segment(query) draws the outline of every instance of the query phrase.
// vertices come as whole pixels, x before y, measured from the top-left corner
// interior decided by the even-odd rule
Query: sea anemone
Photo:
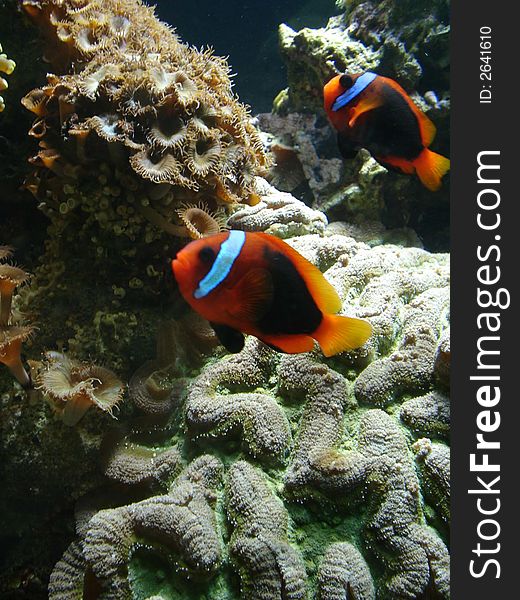
[[[189,236],[193,239],[198,239],[218,233],[225,229],[226,217],[224,211],[211,211],[205,202],[201,201],[197,204],[183,204],[177,213],[188,231]]]
[[[120,401],[123,395],[124,385],[112,371],[103,367],[71,359],[62,353],[54,352],[46,352],[45,357],[47,363],[46,367],[39,376],[38,387],[50,401],[56,411],[61,417],[65,424],[72,426],[76,424],[90,407],[94,405],[113,416],[113,409]]]
[[[3,245],[4,246],[0,246],[0,261],[4,260],[5,258],[9,258],[12,254],[13,253],[13,249],[11,246]]]
[[[165,148],[170,148],[179,146],[186,140],[187,134],[187,127],[183,120],[170,105],[160,105],[157,110],[157,117],[151,126],[147,138],[150,143]]]
[[[217,138],[208,136],[207,138],[202,136],[192,140],[188,149],[188,153],[187,164],[189,169],[196,175],[204,177],[218,165],[221,157],[221,145]]]
[[[26,388],[31,385],[31,380],[21,361],[21,351],[22,343],[30,338],[34,330],[33,326],[13,326],[9,327],[0,327],[0,362],[6,365],[12,374],[22,386]]]
[[[130,159],[130,163],[135,172],[144,178],[152,181],[155,183],[175,183],[181,179],[181,166],[178,160],[172,154],[154,155],[150,151],[144,150],[133,155]]]
[[[28,93],[26,96],[21,99],[21,102],[24,107],[39,117],[43,117],[48,114],[47,105],[49,101],[49,97],[42,88],[37,88]]]
[[[26,282],[30,277],[30,275],[20,268],[7,264],[0,264],[0,327],[7,327],[9,322],[13,294],[16,287]],[[1,254],[1,248],[7,248],[2,246],[0,249],[0,256]]]
[[[178,103],[183,106],[187,106],[195,102],[198,91],[198,88],[195,82],[187,76],[184,72],[180,70],[172,74],[172,82],[169,88],[172,92]]]

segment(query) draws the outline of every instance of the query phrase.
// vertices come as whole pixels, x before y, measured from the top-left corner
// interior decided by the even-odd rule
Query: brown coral
[[[81,419],[88,409],[94,405],[113,416],[114,407],[121,401],[124,388],[123,384],[112,371],[103,367],[74,360],[64,354],[56,352],[49,352],[45,354],[46,362],[45,369],[39,374],[38,387],[50,401],[58,414],[67,425],[73,426]]]
[[[226,220],[224,213],[210,210],[206,203],[201,201],[196,204],[184,204],[176,212],[188,231],[188,235],[193,239],[198,239],[218,233],[224,229]]]
[[[28,387],[32,384],[30,378],[24,367],[21,358],[21,351],[22,343],[29,339],[34,331],[33,326],[13,326],[6,328],[0,328],[0,362],[6,365],[12,374],[23,387]]]
[[[7,327],[9,322],[13,294],[16,288],[28,281],[30,275],[20,268],[7,264],[0,264],[0,327]],[[6,249],[3,254],[8,255]]]
[[[74,71],[67,75],[48,75],[47,85],[32,91],[24,99],[22,103],[42,120],[31,130],[43,141],[49,140],[48,149],[66,157],[70,165],[106,162],[118,167],[121,177],[134,174],[137,184],[146,193],[145,179],[157,185],[167,183],[177,187],[175,194],[178,201],[195,199],[194,192],[199,191],[216,201],[226,202],[221,190],[228,190],[234,201],[255,202],[254,175],[270,163],[246,109],[232,94],[228,63],[208,50],[199,51],[181,43],[169,27],[156,19],[153,10],[138,0],[129,0],[123,4],[118,0],[85,0],[79,11],[74,0],[22,0],[24,8],[46,34],[48,46],[47,55],[56,72]],[[34,190],[42,197],[49,188],[56,195],[56,186],[51,183],[53,177],[41,177],[49,165],[41,156],[34,162],[39,183]],[[238,148],[237,160],[230,159],[230,148]],[[62,131],[61,138],[54,135],[50,144],[51,131]],[[80,169],[78,176],[87,178],[88,172]],[[75,132],[82,131],[80,139]]]
[[[214,489],[219,485],[222,472],[222,464],[213,457],[206,455],[198,458],[172,483],[168,494],[153,497],[131,505],[99,511],[86,526],[86,534],[83,543],[83,556],[102,586],[106,597],[126,599],[131,597],[128,576],[128,565],[133,552],[141,545],[139,540],[145,540],[150,548],[158,547],[169,556],[171,561],[199,577],[212,575],[221,560],[221,547],[217,532],[213,507],[216,497]]]
[[[238,461],[230,469],[226,486],[227,507],[228,517],[234,528],[230,546],[230,555],[237,566],[241,577],[243,597],[252,600],[299,600],[306,598],[306,572],[300,552],[287,542],[288,518],[287,512],[282,503],[272,493],[264,478],[256,468],[244,461]]]

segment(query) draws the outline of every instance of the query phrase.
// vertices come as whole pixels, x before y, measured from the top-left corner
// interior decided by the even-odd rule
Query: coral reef
[[[279,191],[260,178],[257,178],[257,186],[261,195],[261,201],[253,207],[239,210],[232,214],[228,221],[229,226],[233,229],[248,231],[263,231],[281,238],[285,238],[312,233],[322,233],[327,225],[327,220],[324,214],[310,208],[290,194]]]
[[[351,597],[357,600],[375,600],[375,587],[369,569],[361,553],[349,542],[331,543],[324,556],[318,576],[319,582],[319,600],[347,600]]]
[[[2,261],[12,256],[13,250],[10,246],[0,246],[0,362],[6,366],[17,381],[24,387],[29,387],[31,383],[30,376],[26,370],[21,358],[22,344],[30,339],[36,328],[32,325],[23,324],[19,317],[13,317],[12,308],[13,296],[17,288],[23,285],[30,279],[30,275],[20,268]]]
[[[134,350],[139,346],[148,357],[153,351],[148,332],[156,327],[158,307],[167,306],[164,317],[178,316],[164,300],[172,273],[166,271],[165,261],[190,239],[220,229],[226,216],[238,203],[257,204],[256,176],[271,164],[247,108],[233,95],[228,63],[208,50],[198,50],[181,42],[170,27],[157,20],[152,9],[138,0],[91,0],[78,5],[74,0],[27,0],[21,4],[45,38],[45,57],[50,63],[46,84],[27,93],[22,103],[36,117],[29,134],[39,146],[30,161],[33,166],[24,186],[38,198],[38,208],[48,220],[46,245],[35,272],[33,289],[22,297],[21,308],[48,323],[35,345],[37,352],[59,345],[81,359],[93,356],[126,375],[144,361]],[[77,309],[64,320],[62,307],[69,305]]]
[[[359,152],[355,159],[338,163],[339,153],[333,150],[335,134],[324,123],[322,88],[334,75],[347,71],[357,73],[369,70],[396,79],[438,127],[434,150],[449,156],[449,8],[447,0],[437,0],[433,3],[418,2],[414,4],[394,0],[368,1],[342,2],[344,13],[330,18],[325,28],[295,30],[284,24],[279,28],[280,48],[287,66],[288,86],[280,105],[275,105],[276,117],[267,115],[259,120],[260,125],[272,136],[271,145],[281,143],[293,148],[306,178],[312,206],[325,212],[330,220],[347,220],[361,223],[366,219],[381,221],[389,228],[412,227],[424,239],[426,248],[445,252],[449,243],[449,187],[447,179],[442,189],[434,194],[422,188],[415,179],[388,172],[364,151]],[[295,123],[304,123],[315,120],[318,128],[317,136],[309,127],[294,128]]]
[[[8,58],[6,54],[2,52],[2,47],[0,43],[0,73],[8,75],[12,74],[16,66],[16,64],[14,60]],[[8,87],[8,83],[4,77],[0,77],[0,92],[5,91]],[[2,96],[0,96],[0,112],[3,112],[5,108],[5,104],[4,100]]]
[[[57,562],[49,584],[50,598],[75,598],[81,588],[106,597],[184,597],[239,598],[345,598],[349,596],[381,600],[411,600],[428,594],[448,600],[449,578],[447,540],[449,523],[448,414],[446,378],[449,374],[448,255],[434,255],[422,249],[381,244],[372,247],[345,235],[340,228],[328,235],[308,234],[287,241],[316,265],[339,292],[345,313],[369,319],[375,334],[363,348],[325,360],[318,350],[302,355],[281,355],[249,336],[241,353],[223,357],[215,339],[194,316],[180,322],[162,321],[154,357],[145,362],[129,380],[129,398],[116,429],[94,437],[87,433],[105,414],[92,410],[73,429],[53,420],[74,436],[78,456],[88,453],[81,487],[73,477],[73,499],[90,492],[77,506],[77,538],[62,543],[63,558]],[[254,224],[259,212],[255,205],[242,218]],[[98,478],[99,500],[88,500]],[[55,442],[61,446],[67,437],[62,431]],[[51,423],[40,415],[39,420],[49,428]],[[139,416],[127,415],[133,405]]]

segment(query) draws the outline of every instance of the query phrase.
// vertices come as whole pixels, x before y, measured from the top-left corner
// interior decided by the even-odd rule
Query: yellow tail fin
[[[370,336],[372,332],[372,326],[366,321],[361,319],[335,315],[323,315],[323,320],[318,328],[312,335],[319,343],[323,353],[327,358],[340,352],[347,351],[357,348],[363,345]]]
[[[417,158],[413,162],[417,174],[424,186],[433,191],[437,191],[441,186],[441,179],[450,170],[450,160],[441,155],[431,151],[426,147]]]

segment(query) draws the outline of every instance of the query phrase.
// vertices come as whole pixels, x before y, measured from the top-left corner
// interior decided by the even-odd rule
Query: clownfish
[[[316,339],[326,357],[362,346],[372,333],[371,325],[365,320],[336,315],[341,310],[342,304],[337,292],[316,267],[283,241],[269,234],[231,230],[206,237],[192,242],[180,250],[172,261],[172,268],[182,296],[194,310],[209,321],[221,343],[231,352],[239,352],[244,346],[244,334],[253,335],[275,350],[291,354],[312,351]]]
[[[441,180],[450,167],[450,160],[428,149],[436,133],[435,126],[425,114],[418,108],[400,85],[393,80],[370,72],[359,74],[347,74],[335,76],[324,87],[324,108],[332,124],[338,132],[338,144],[341,154],[346,158],[354,158],[361,147],[366,148],[379,163],[387,168],[408,174],[416,173],[425,187],[432,191],[438,190],[441,186]]]

